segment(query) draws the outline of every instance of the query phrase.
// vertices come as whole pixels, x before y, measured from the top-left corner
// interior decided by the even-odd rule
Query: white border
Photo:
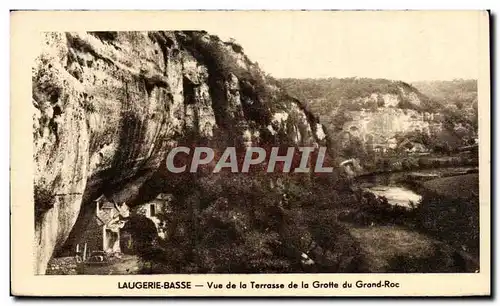
[[[29,1],[20,0],[9,3],[3,1],[0,5],[2,14],[1,33],[5,43],[2,48],[2,65],[1,84],[4,103],[0,104],[3,108],[0,112],[0,123],[4,126],[0,126],[0,138],[5,141],[0,154],[1,184],[2,194],[8,203],[9,185],[8,166],[9,154],[7,142],[10,134],[9,105],[8,107],[10,85],[9,80],[9,46],[7,42],[9,38],[9,16],[7,8],[28,9],[195,9],[199,8],[208,9],[321,9],[335,6],[336,9],[491,9],[493,13],[500,13],[500,1],[494,0],[488,1],[484,0],[480,1],[438,1],[434,0],[406,1],[367,1],[354,0],[332,3],[311,0],[305,1],[289,1],[285,3],[256,0],[252,1],[238,1],[238,5],[233,1],[212,1],[208,3],[202,0],[184,0],[177,3],[155,3],[149,0],[133,1],[120,0],[120,6],[116,6],[117,2],[107,2],[96,0],[90,0],[80,3],[76,1]],[[5,250],[2,256],[4,281],[3,285],[4,291],[9,290],[8,267],[8,254]],[[4,246],[9,239],[9,226],[5,219],[3,228]],[[3,214],[7,219],[9,205],[4,204],[5,213]],[[498,40],[498,31],[492,31],[495,41]],[[498,237],[494,234],[493,247],[498,241]],[[492,86],[498,89],[498,78]],[[104,301],[92,300],[90,302],[100,304]],[[498,220],[498,208],[493,220]],[[378,300],[382,303],[391,302],[391,300]],[[494,77],[498,61],[492,71]],[[429,303],[440,303],[444,301],[430,301]],[[342,302],[337,300],[327,301],[322,302]],[[147,301],[132,301],[140,304]],[[498,190],[496,183],[492,190]],[[497,124],[493,124],[496,133]],[[190,301],[190,303],[197,303],[200,301]],[[403,301],[393,301],[399,304]],[[471,301],[459,301],[462,302],[471,303]],[[497,108],[494,115],[498,115]],[[493,145],[497,139],[495,135]],[[8,302],[13,303],[11,297]],[[8,298],[7,293],[3,296]],[[491,103],[496,104],[496,100]]]

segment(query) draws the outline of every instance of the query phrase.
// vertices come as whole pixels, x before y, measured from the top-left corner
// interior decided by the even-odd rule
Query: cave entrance
[[[189,78],[185,77],[183,77],[183,87],[184,99],[184,103],[188,105],[191,105],[196,103],[196,98],[195,91],[196,85]]]

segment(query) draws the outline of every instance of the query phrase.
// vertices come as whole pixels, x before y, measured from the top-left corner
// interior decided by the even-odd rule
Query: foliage
[[[233,39],[232,39],[229,41],[224,43],[232,48],[234,52],[242,54],[243,52],[243,47],[239,44]]]
[[[136,214],[132,214],[126,224],[123,230],[130,232],[133,238],[134,242],[134,246],[137,253],[141,254],[151,246],[157,238],[157,232],[155,224],[148,218],[142,215]]]
[[[280,82],[287,91],[304,101],[310,101],[314,111],[318,113],[329,113],[333,111],[338,112],[337,108],[342,107],[348,110],[354,111],[363,108],[372,108],[382,106],[384,102],[379,95],[374,104],[365,105],[360,103],[357,99],[368,97],[375,93],[378,94],[391,94],[397,96],[402,103],[399,108],[419,109],[420,107],[411,103],[406,96],[402,94],[400,88],[415,93],[421,101],[425,107],[429,107],[431,102],[427,97],[422,94],[415,88],[408,84],[401,81],[393,81],[385,79],[353,78],[328,78],[324,79],[281,79]]]
[[[448,246],[442,243],[435,243],[432,248],[433,252],[428,256],[422,257],[404,256],[402,255],[396,256],[389,261],[389,273],[461,273],[465,272],[472,273],[477,269],[477,265],[474,260],[471,260],[459,252],[453,250]]]
[[[88,32],[91,34],[97,37],[103,41],[113,41],[117,38],[118,34],[118,32],[114,31],[97,31],[93,32]]]
[[[477,80],[470,80],[457,79],[450,81],[430,81],[416,82],[412,84],[429,97],[438,107],[440,111],[445,117],[445,121],[458,122],[466,123],[471,125],[473,130],[477,131],[478,125],[478,111]]]
[[[337,212],[330,210],[322,210],[321,213],[317,213],[308,223],[311,234],[318,247],[313,250],[310,255],[318,264],[317,270],[323,272],[360,273],[367,272],[368,268],[367,263],[359,244],[352,236],[349,231],[348,227],[337,222]]]
[[[373,193],[360,190],[355,191],[356,196],[359,200],[356,206],[345,210],[338,216],[341,221],[349,222],[364,226],[377,225],[386,225],[388,224],[395,225],[416,226],[416,210],[411,207],[409,208],[390,204],[385,197],[381,196],[376,197]]]
[[[35,219],[38,219],[40,217],[42,213],[53,207],[55,203],[55,195],[45,187],[35,183],[34,188],[34,195],[35,215]]]
[[[239,273],[306,272],[353,272],[363,269],[364,260],[358,245],[351,236],[347,228],[337,224],[335,211],[332,207],[344,205],[337,191],[320,184],[329,180],[308,179],[290,176],[269,176],[257,173],[251,174],[218,173],[205,176],[197,179],[191,189],[176,194],[175,221],[169,220],[170,224],[167,239],[159,241],[160,246],[151,245],[148,254],[157,254],[155,270],[164,273]],[[303,254],[307,254],[316,263],[312,266],[303,263]]]
[[[419,207],[419,217],[422,221],[422,227],[433,234],[450,243],[459,249],[463,249],[474,254],[479,254],[479,179],[477,174],[469,174],[465,175],[437,179],[424,183],[422,204]]]

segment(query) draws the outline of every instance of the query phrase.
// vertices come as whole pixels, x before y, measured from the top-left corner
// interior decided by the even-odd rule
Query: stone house
[[[393,137],[387,140],[387,144],[388,148],[393,149],[393,150],[397,148],[398,144],[397,138]]]
[[[120,242],[120,232],[125,224],[130,213],[128,206],[124,202],[120,205],[108,200],[103,194],[100,197],[93,201],[95,206],[95,211],[89,220],[81,238],[78,242],[80,250],[83,250],[83,246],[87,243],[87,252],[102,251],[109,253],[121,253]]]
[[[383,144],[373,144],[373,147],[372,148],[374,152],[384,154],[388,152],[387,147]]]
[[[172,212],[171,207],[172,199],[172,195],[169,194],[159,193],[156,198],[135,208],[135,213],[143,215],[152,221],[155,225],[157,229],[159,237],[164,238],[166,237],[166,225],[167,225],[165,220],[161,220],[160,216],[163,214],[167,214]]]
[[[407,138],[405,138],[398,144],[397,149],[400,149],[398,150],[409,152],[410,150],[413,146],[412,142]]]
[[[411,153],[427,153],[429,151],[423,144],[415,142],[412,142],[412,148],[410,150]]]

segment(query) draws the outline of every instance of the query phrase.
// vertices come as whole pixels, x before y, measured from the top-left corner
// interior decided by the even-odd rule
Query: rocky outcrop
[[[375,109],[364,109],[357,111],[351,111],[347,113],[347,119],[342,126],[342,131],[349,134],[349,136],[359,137],[363,142],[371,144],[374,148],[375,146],[390,148],[395,144],[391,144],[391,140],[397,135],[402,135],[412,132],[421,132],[427,135],[434,135],[440,133],[443,128],[442,118],[438,114],[410,109],[402,109],[395,107],[382,106]],[[398,100],[392,96],[380,98],[388,104]]]
[[[76,222],[89,214],[90,202],[103,192],[112,198],[116,195],[123,201],[137,196],[136,190],[160,168],[168,151],[189,134],[199,139],[211,139],[223,135],[226,142],[251,144],[264,142],[283,141],[278,137],[286,137],[295,144],[310,144],[324,141],[325,133],[321,124],[296,100],[290,97],[243,54],[240,46],[222,41],[203,32],[102,32],[66,33],[43,33],[41,40],[42,51],[36,59],[32,70],[33,121],[35,176],[35,217],[37,273],[44,273],[51,255],[63,246]]]
[[[392,90],[368,92],[350,100],[342,100],[337,110],[335,110],[333,116],[326,116],[322,119],[328,124],[331,129],[343,134],[348,140],[352,137],[359,139],[372,149],[379,148],[394,149],[396,144],[394,137],[398,135],[403,135],[413,132],[420,132],[427,135],[434,135],[440,133],[443,128],[443,120],[442,116],[429,110],[426,105],[428,100],[414,88],[402,82],[391,82]],[[333,118],[341,120],[331,120]]]

